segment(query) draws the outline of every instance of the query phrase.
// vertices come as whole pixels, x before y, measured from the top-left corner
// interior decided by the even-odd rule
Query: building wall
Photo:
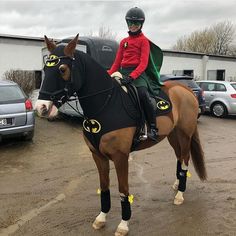
[[[216,70],[214,69],[221,70],[225,70],[225,80],[228,81],[236,81],[236,58],[234,59],[229,60],[225,59],[219,58],[210,57],[207,63],[207,70]]]
[[[220,56],[209,56],[202,54],[196,55],[192,54],[178,53],[174,53],[164,52],[164,57],[163,64],[161,70],[161,74],[171,74],[176,70],[192,70],[194,71],[194,75],[193,75],[196,80],[207,80],[207,71],[212,70],[225,70],[225,80],[228,81],[236,81],[236,58],[232,58]]]
[[[202,58],[199,56],[193,56],[176,54],[165,53],[164,51],[164,55],[163,64],[161,70],[161,74],[171,74],[174,72],[172,71],[181,70],[194,70],[194,78],[199,79],[203,79],[202,70]]]
[[[5,39],[0,39],[0,52],[1,50],[0,59],[0,79],[3,79],[3,76],[5,72],[10,70],[11,69],[18,70],[16,69],[27,70],[41,70],[42,68],[42,59],[41,50],[43,46],[43,42],[41,41],[33,41],[21,39],[11,39],[3,38]]]

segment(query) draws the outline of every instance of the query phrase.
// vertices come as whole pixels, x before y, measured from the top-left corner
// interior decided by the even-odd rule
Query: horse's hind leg
[[[185,134],[182,134],[179,140],[181,152],[181,155],[177,162],[177,177],[179,181],[178,190],[178,191],[175,197],[174,202],[175,205],[181,205],[183,202],[184,201],[183,194],[185,192],[186,188],[187,177],[188,165],[190,157],[190,151],[191,137]]]
[[[187,174],[188,168],[188,164],[190,157],[190,146],[191,138],[187,135],[179,131],[179,132],[175,130],[168,138],[170,143],[174,149],[177,158],[177,162],[176,175],[177,178],[173,186],[174,189],[178,191],[175,197],[174,202],[175,205],[179,205],[183,203],[184,200],[183,195],[186,189]]]
[[[105,157],[92,153],[94,160],[98,169],[100,182],[100,187],[101,191],[100,195],[101,205],[101,211],[99,215],[98,215],[93,223],[93,228],[95,229],[99,229],[105,226],[106,220],[106,216],[110,209],[111,205],[110,195],[109,184],[109,160]]]
[[[177,160],[179,160],[181,157],[181,150],[178,138],[177,137],[176,131],[175,129],[169,134],[168,138],[167,136],[169,142],[174,150]],[[178,190],[179,182],[178,175],[178,171],[176,168],[176,179],[173,185],[172,184],[172,188],[175,190]]]

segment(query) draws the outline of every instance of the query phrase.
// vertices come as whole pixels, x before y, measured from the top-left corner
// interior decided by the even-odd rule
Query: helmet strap
[[[128,34],[131,36],[139,35],[142,31],[141,28],[139,30],[134,32],[128,31]]]

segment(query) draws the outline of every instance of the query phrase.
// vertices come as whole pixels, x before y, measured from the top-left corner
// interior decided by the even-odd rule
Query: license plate
[[[10,118],[4,118],[0,119],[0,126],[2,126],[11,125],[12,123],[12,119]]]

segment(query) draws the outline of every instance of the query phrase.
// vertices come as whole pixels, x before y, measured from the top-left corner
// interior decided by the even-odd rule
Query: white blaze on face
[[[40,100],[40,99],[36,101],[35,105],[35,109],[40,117],[46,116],[47,117],[52,118],[58,115],[58,110],[56,106],[54,105],[53,105],[52,101],[44,100]]]

